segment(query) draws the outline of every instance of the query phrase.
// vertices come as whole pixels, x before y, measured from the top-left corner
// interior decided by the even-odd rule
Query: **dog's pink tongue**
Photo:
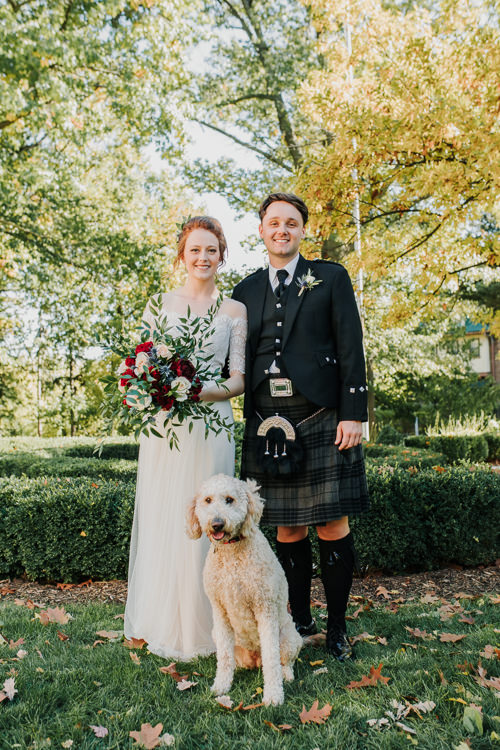
[[[213,539],[217,540],[221,540],[224,537],[225,533],[223,530],[222,531],[214,532],[212,534]]]

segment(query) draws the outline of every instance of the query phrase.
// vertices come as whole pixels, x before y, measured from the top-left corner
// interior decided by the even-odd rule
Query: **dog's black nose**
[[[212,529],[216,532],[223,530],[224,526],[224,522],[220,519],[214,519],[211,524]]]

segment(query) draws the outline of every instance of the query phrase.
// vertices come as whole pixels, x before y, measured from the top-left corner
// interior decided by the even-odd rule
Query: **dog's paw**
[[[294,680],[294,676],[293,667],[289,665],[284,665],[282,666],[282,670],[283,680],[286,682],[290,682]]]
[[[267,706],[271,705],[276,706],[284,704],[284,692],[282,688],[275,688],[271,690],[264,688],[263,700],[263,704]]]
[[[232,682],[231,680],[226,680],[216,679],[212,685],[210,689],[212,693],[218,696],[226,695],[230,690]]]

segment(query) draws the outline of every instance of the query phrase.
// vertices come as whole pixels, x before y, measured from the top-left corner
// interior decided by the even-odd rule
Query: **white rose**
[[[122,386],[120,382],[118,385],[118,388],[121,393],[125,393],[126,389],[126,386],[123,385]]]
[[[165,344],[159,344],[156,348],[157,354],[161,357],[167,359],[172,356],[173,352],[174,353],[172,349]]]
[[[150,364],[150,360],[146,352],[141,352],[137,355],[136,359],[135,374],[139,375],[146,371]]]
[[[189,380],[182,376],[173,380],[171,384],[171,390],[175,392],[173,394],[177,401],[182,401],[186,400],[188,396],[188,392],[191,387],[191,384]]]
[[[117,375],[120,376],[128,369],[129,369],[124,360],[120,365],[117,370]]]
[[[127,394],[126,399],[126,404],[130,407],[135,409],[138,411],[142,411],[148,407],[149,407],[152,402],[152,396],[148,395],[139,396],[135,394]]]

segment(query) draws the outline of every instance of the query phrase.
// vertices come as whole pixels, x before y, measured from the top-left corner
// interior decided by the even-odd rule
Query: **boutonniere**
[[[323,281],[319,279],[316,279],[312,272],[313,271],[309,268],[305,274],[297,279],[297,284],[299,288],[298,296],[300,297],[302,293],[306,290],[311,290]]]

